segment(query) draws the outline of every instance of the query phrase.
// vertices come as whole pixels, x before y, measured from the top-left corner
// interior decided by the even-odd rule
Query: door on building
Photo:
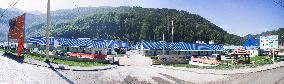
[[[68,53],[69,51],[69,47],[68,46],[66,50],[67,50]]]
[[[85,53],[85,49],[84,47],[82,53]]]
[[[108,50],[107,54],[110,55],[112,51],[113,50],[109,49]]]

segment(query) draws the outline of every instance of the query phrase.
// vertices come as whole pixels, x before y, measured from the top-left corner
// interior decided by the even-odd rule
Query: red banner
[[[18,40],[18,50],[17,48],[18,52],[18,57],[20,57],[22,53],[22,50],[24,46],[23,42],[24,44],[24,41],[22,34]]]
[[[9,23],[10,27],[9,32],[8,36],[9,34],[9,39],[17,39],[18,41],[18,49],[17,47],[18,53],[18,57],[20,57],[22,53],[22,49],[24,48],[24,32],[25,18],[25,14],[24,14],[20,16],[17,16],[17,17],[10,20]]]
[[[20,16],[18,16],[14,19],[11,19],[9,23],[10,27],[9,32],[9,38],[12,39],[19,39],[22,34],[23,36],[24,32],[24,27],[25,21],[24,23],[25,19],[25,14],[24,14]]]

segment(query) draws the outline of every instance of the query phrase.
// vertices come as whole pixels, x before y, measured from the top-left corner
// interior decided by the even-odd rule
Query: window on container
[[[169,51],[166,51],[166,54],[169,55]]]
[[[99,51],[99,53],[100,55],[102,51]]]

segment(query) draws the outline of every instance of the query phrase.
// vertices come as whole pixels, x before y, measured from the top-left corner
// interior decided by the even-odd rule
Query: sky
[[[190,13],[197,14],[205,18],[211,22],[224,29],[229,33],[237,35],[242,36],[249,34],[258,34],[262,32],[271,30],[275,30],[279,28],[284,28],[284,8],[277,4],[272,1],[274,0],[51,0],[51,10],[68,9],[79,7],[88,7],[111,6],[115,7],[122,6],[138,6],[146,8],[166,8],[182,10],[188,11]],[[29,11],[33,11],[38,10],[46,14],[46,8],[47,0],[19,0],[19,2],[13,7],[23,10]],[[10,4],[18,0],[0,0],[0,8],[8,8]]]

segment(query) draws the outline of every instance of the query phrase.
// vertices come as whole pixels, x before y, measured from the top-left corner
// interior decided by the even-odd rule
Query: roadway
[[[2,56],[0,56],[0,83],[42,83],[61,84],[65,84],[72,83],[79,84],[83,83],[98,84],[104,83],[113,84],[137,83],[148,84],[171,84],[175,83],[180,84],[191,84],[195,83],[216,84],[228,83],[239,84],[274,84],[272,83],[280,84],[284,84],[284,68],[280,68],[261,72],[244,74],[226,75],[201,74],[193,72],[177,70],[159,68],[153,67],[149,65],[148,61],[143,61],[140,59],[148,59],[144,57],[130,57],[133,56],[141,56],[139,55],[135,55],[131,54],[131,56],[127,58],[128,57],[124,57],[119,61],[126,60],[123,66],[119,66],[116,68],[110,70],[96,71],[81,71],[61,70],[57,70],[39,66],[31,65],[23,63],[18,62]],[[138,62],[138,66],[135,62]],[[147,62],[144,64],[142,63]]]

